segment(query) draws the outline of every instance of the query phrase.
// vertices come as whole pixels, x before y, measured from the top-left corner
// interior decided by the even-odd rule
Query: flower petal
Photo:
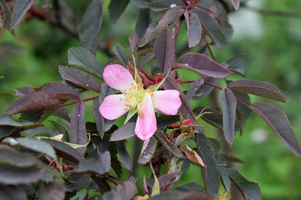
[[[176,115],[181,105],[181,100],[179,96],[179,92],[176,90],[162,90],[158,91],[155,91],[153,97],[154,108],[163,113],[169,115]]]
[[[151,96],[148,93],[144,98],[141,104],[140,109],[138,112],[138,116],[135,129],[135,134],[142,140],[146,140],[150,138],[154,133],[157,129],[157,125],[155,115],[154,108],[152,102]]]
[[[128,109],[125,105],[125,101],[126,97],[122,94],[117,94],[115,95],[110,95],[106,97],[105,98],[103,102],[99,108],[99,110],[102,116],[107,119],[111,120],[116,119],[123,115],[124,114],[128,111]]]
[[[103,73],[103,77],[106,83],[111,87],[115,89],[119,90],[123,92],[127,89],[128,89],[132,86],[131,84],[137,85],[129,71],[120,65],[116,64],[113,65],[110,65],[106,66]]]

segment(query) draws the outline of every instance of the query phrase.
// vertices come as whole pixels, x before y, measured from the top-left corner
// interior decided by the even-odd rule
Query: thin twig
[[[205,41],[207,47],[213,60],[216,61],[216,60],[211,50],[210,45],[207,40],[203,30],[202,31],[202,35]]]

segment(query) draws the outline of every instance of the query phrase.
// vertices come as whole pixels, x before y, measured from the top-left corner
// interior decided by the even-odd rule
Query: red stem
[[[210,53],[213,60],[216,61],[216,60],[212,52],[209,44],[207,40],[203,30],[202,31],[202,35],[205,41],[207,47]]]
[[[119,184],[116,182],[108,176],[106,176],[104,177],[115,185],[117,186]]]
[[[80,99],[77,101],[72,102],[65,104],[60,104],[55,106],[47,107],[48,108],[62,107],[72,105],[77,103]],[[81,99],[84,101],[88,101],[93,100],[97,98],[97,96],[95,97],[88,98],[86,99]]]

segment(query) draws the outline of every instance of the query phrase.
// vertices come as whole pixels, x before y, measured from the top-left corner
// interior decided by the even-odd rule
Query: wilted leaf
[[[214,18],[208,13],[202,10],[198,9],[191,9],[190,11],[191,13],[195,13],[199,18],[203,26],[202,26],[204,31],[205,30],[215,43],[218,48],[224,47],[227,45],[228,41],[227,37],[226,36],[223,32],[219,24],[215,18]]]
[[[242,80],[237,80],[232,82],[228,84],[228,87],[229,89],[241,92],[255,95],[263,97],[282,102],[286,102],[286,99],[284,95],[280,93],[280,91],[278,88],[271,84],[267,82],[254,80],[240,79]]]
[[[74,47],[76,48],[70,48],[68,51],[68,63],[71,65],[75,65],[75,67],[90,75],[91,75],[100,79],[102,79],[102,76],[104,68],[101,64],[90,52],[83,48],[79,47]]]
[[[14,0],[13,12],[11,18],[11,23],[10,30],[15,28],[20,22],[23,18],[26,13],[31,7],[35,1],[36,0]]]
[[[164,28],[159,34],[154,44],[154,53],[157,59],[160,70],[165,74],[169,73],[169,72],[175,65],[175,48],[173,39],[171,34],[167,28]]]
[[[230,89],[223,89],[223,92],[220,98],[220,101],[223,106],[223,125],[224,135],[227,141],[231,146],[234,140],[235,130],[235,125],[236,107],[237,103],[235,97]]]
[[[154,135],[155,138],[168,150],[177,157],[180,158],[184,158],[184,157],[180,150],[170,141],[168,139],[160,130],[157,130]]]
[[[71,114],[70,125],[70,134],[71,142],[77,144],[81,145],[85,145],[87,142],[87,136],[85,122],[85,103],[83,100],[79,100],[74,106]],[[84,155],[85,151],[85,147],[83,147],[76,150],[82,155]]]
[[[59,105],[60,103],[58,99],[52,96],[49,96],[47,93],[43,92],[34,92],[23,96],[17,100],[13,103],[11,105],[5,112],[10,115],[13,115],[19,113],[23,113],[33,111],[42,110],[51,107]]]
[[[156,141],[152,138],[149,139],[145,141],[144,141],[140,156],[138,162],[138,163],[143,164],[145,164],[150,161],[153,156],[154,153],[156,148]]]
[[[195,142],[196,140],[197,147],[204,161],[207,168],[203,168],[203,169],[202,173],[205,184],[206,191],[213,197],[216,195],[220,186],[219,173],[217,165],[215,160],[214,153],[214,149],[211,143],[207,137],[202,133],[196,133],[195,135],[196,137]]]
[[[46,182],[42,181],[39,185],[39,198],[45,200],[63,200],[65,196],[65,183],[59,172],[54,169],[52,169],[53,176],[54,174],[53,181],[50,182]]]
[[[223,78],[227,77],[232,73],[220,64],[214,61],[206,55],[198,53],[188,53],[183,56],[182,56],[178,62],[178,67],[179,67],[196,72],[203,75],[216,78]]]
[[[196,120],[193,113],[191,109],[191,107],[188,100],[187,99],[185,95],[174,79],[172,77],[168,76],[164,82],[163,85],[165,89],[174,89],[180,92],[180,97],[182,104],[180,108],[179,107],[179,112],[186,118],[188,118],[192,120],[192,121],[196,121]]]
[[[189,12],[185,12],[184,14],[186,22],[187,28],[188,41],[188,45],[190,48],[195,46],[200,42],[201,38],[201,31],[202,29],[201,24],[196,14],[192,13],[190,17],[189,14]]]
[[[236,72],[244,76],[245,71],[246,59],[245,55],[241,54],[242,55],[238,55],[226,61],[227,64],[229,65],[227,69],[231,70],[232,71]]]
[[[103,1],[101,0],[92,0],[84,14],[79,32],[79,37],[82,47],[86,49],[94,55],[96,54],[97,49],[99,32],[101,27],[102,19],[103,5]]]
[[[110,1],[109,8],[110,18],[112,23],[115,23],[121,15],[127,6],[129,2],[129,0],[112,0],[114,1]]]
[[[240,174],[234,169],[225,169],[225,172],[230,176],[231,180],[239,190],[246,200],[261,200],[260,188],[259,187],[257,183],[251,182],[247,180]]]
[[[78,99],[79,97],[77,92],[71,87],[63,84],[53,82],[51,83],[46,83],[42,86],[33,90],[38,91],[42,91],[47,93],[58,99]]]
[[[124,140],[122,141],[116,141],[117,150],[119,155],[120,160],[123,165],[126,169],[131,171],[132,169],[132,161],[131,157],[128,152],[126,148],[126,145]]]
[[[301,149],[300,144],[296,135],[286,115],[279,109],[270,104],[261,102],[251,104],[250,109],[263,119],[271,128],[277,135],[282,141],[296,156],[301,157]]]
[[[97,92],[98,94],[100,91],[100,87],[97,81],[93,78],[79,71],[68,67],[60,66],[59,67],[59,73],[60,73],[62,78],[65,80],[70,82],[81,87],[93,90]]]
[[[186,145],[188,144],[184,144],[179,148],[184,151],[184,153],[189,160],[194,163],[200,165],[204,167],[206,167],[201,157],[193,150]]]
[[[134,122],[130,122],[132,123],[128,123],[119,128],[115,131],[113,133],[110,139],[110,141],[118,141],[126,139],[134,136],[135,135],[135,131],[134,133],[136,123]]]
[[[47,167],[38,159],[30,154],[19,152],[9,146],[1,145],[0,148],[0,183],[7,184],[20,184],[24,183],[24,184],[36,182],[42,178],[45,171]]]

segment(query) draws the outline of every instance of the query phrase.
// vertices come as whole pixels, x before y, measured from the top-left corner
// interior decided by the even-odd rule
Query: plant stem
[[[206,34],[205,36],[203,29],[201,32],[202,32],[202,35],[205,41],[207,47],[213,60],[216,61],[216,60],[212,52],[209,44],[206,38]]]
[[[61,104],[54,106],[48,107],[46,108],[50,108],[63,107],[75,104],[80,100],[87,101],[93,100],[97,98],[99,96],[95,96],[97,97],[93,97],[84,99],[79,99],[76,101],[65,104]]]
[[[119,184],[116,182],[108,176],[106,176],[104,177],[115,185],[117,186]]]

